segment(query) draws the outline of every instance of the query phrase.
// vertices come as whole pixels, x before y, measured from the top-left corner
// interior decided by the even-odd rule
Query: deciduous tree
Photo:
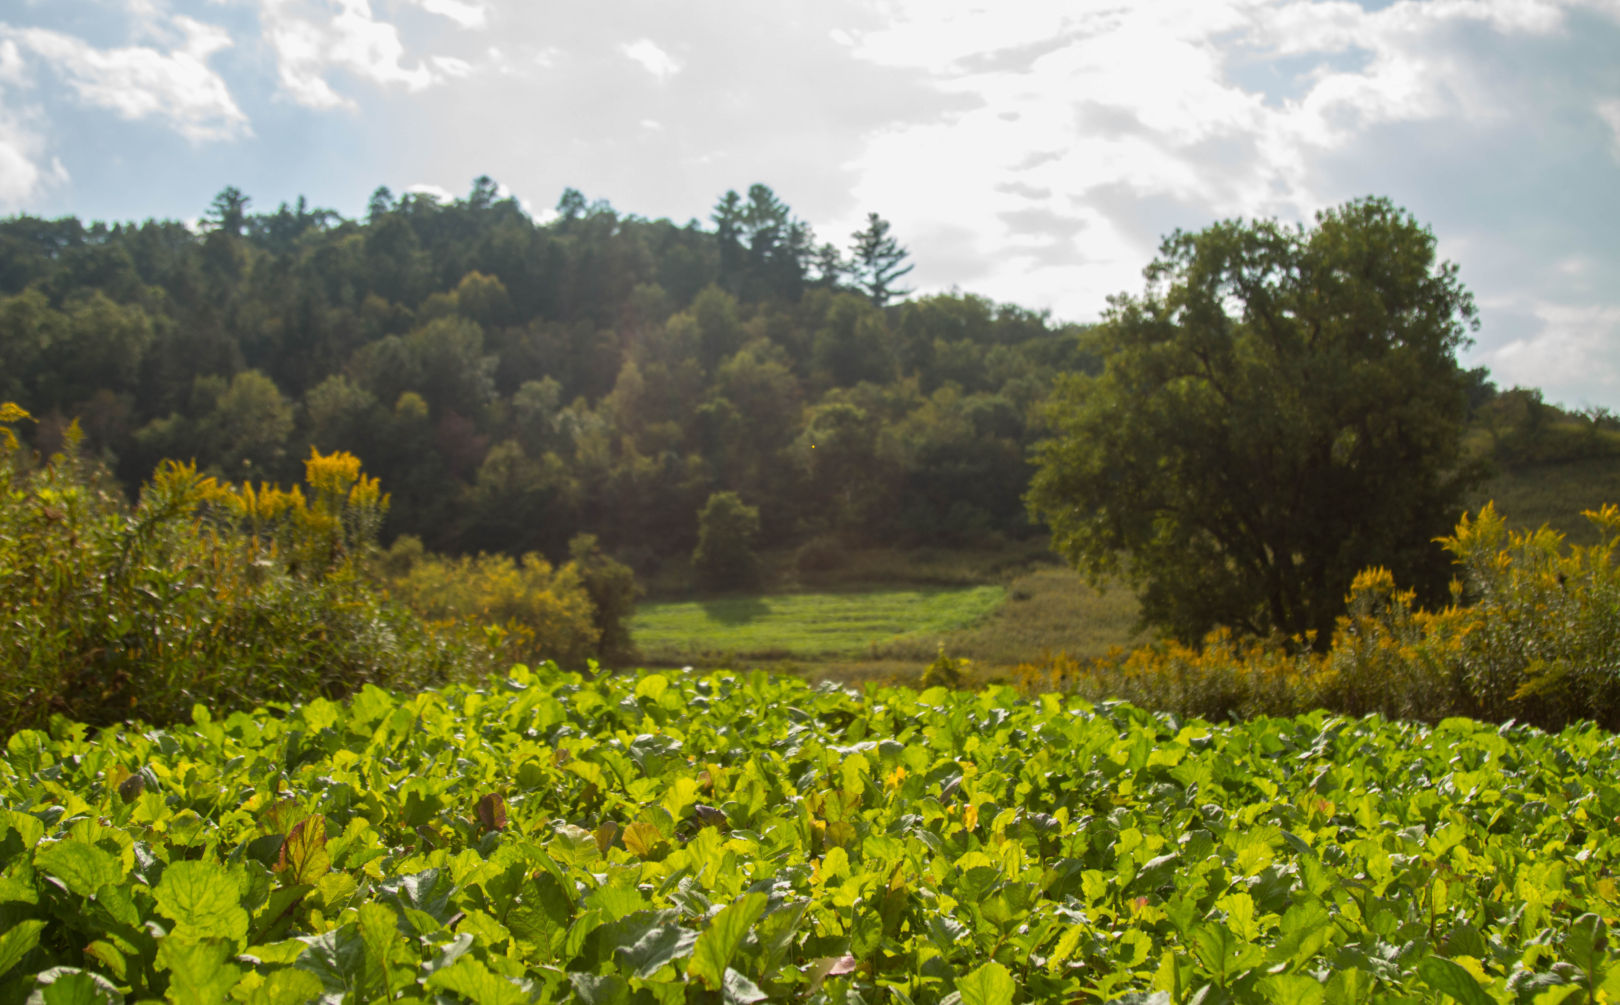
[[[1228,220],[1197,233],[1172,233],[1146,271],[1147,289],[1139,296],[1117,295],[1087,343],[1107,364],[1099,376],[1068,375],[1058,384],[1046,414],[1055,435],[1038,446],[1028,505],[1051,526],[1054,548],[1094,578],[1120,570],[1139,592],[1144,620],[1193,641],[1215,625],[1326,641],[1356,571],[1379,565],[1432,599],[1443,596],[1449,563],[1434,541],[1455,523],[1470,470],[1462,455],[1467,377],[1455,358],[1476,323],[1474,304],[1453,263],[1437,263],[1432,233],[1385,199],[1368,198],[1321,213],[1312,228]]]

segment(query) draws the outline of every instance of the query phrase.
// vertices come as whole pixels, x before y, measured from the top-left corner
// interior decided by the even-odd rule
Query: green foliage
[[[1613,557],[1620,544],[1620,506],[1586,513],[1598,534],[1597,544],[1565,548],[1562,535],[1547,529],[1516,533],[1488,504],[1474,520],[1465,517],[1441,543],[1461,568],[1450,607],[1425,611],[1386,568],[1365,569],[1353,582],[1325,652],[1290,652],[1275,644],[1217,630],[1196,647],[1167,641],[1087,664],[1061,656],[1021,667],[1021,679],[1028,689],[1062,688],[1097,698],[1124,698],[1157,708],[1218,719],[1269,714],[1294,714],[1314,708],[1431,721],[1467,715],[1493,721],[1517,720],[1555,729],[1586,718],[1611,729],[1620,727],[1620,579]],[[1298,639],[1294,649],[1307,649],[1310,639]]]
[[[1257,635],[1329,637],[1355,573],[1369,565],[1387,566],[1431,603],[1444,595],[1446,559],[1433,542],[1456,519],[1469,472],[1460,453],[1468,379],[1454,359],[1476,314],[1452,264],[1436,264],[1434,236],[1384,199],[1366,199],[1320,214],[1314,229],[1288,229],[1274,222],[1223,222],[1196,234],[1177,232],[1164,242],[1142,297],[1118,296],[1087,344],[1105,363],[1101,375],[1065,377],[1046,411],[1055,436],[1041,444],[1028,498],[1031,511],[1050,525],[1056,550],[1095,577],[1119,569],[1140,593],[1144,620],[1190,643],[1218,624]]]
[[[675,663],[697,662],[713,666],[716,659],[825,659],[899,650],[932,653],[941,635],[960,631],[984,620],[1007,596],[1001,586],[983,585],[965,587],[918,587],[847,592],[817,592],[719,597],[704,600],[644,603],[638,608],[632,627],[638,645],[647,659]]]
[[[699,582],[705,589],[722,590],[747,588],[759,581],[760,565],[755,546],[760,527],[759,509],[745,504],[735,492],[719,492],[711,495],[698,515],[699,533],[697,546],[692,555],[693,568]]]
[[[582,666],[602,651],[602,631],[597,622],[597,612],[578,565],[571,563],[556,569],[540,555],[531,551],[518,560],[503,554],[450,557],[422,553],[388,581],[390,593],[433,622],[445,626],[483,627],[501,663],[550,660],[572,666]]]
[[[67,721],[11,736],[0,770],[0,1000],[347,1001],[740,1001],[979,1003],[1160,1001],[1276,1005],[1304,1002],[1598,1002],[1620,995],[1620,967],[1608,938],[1620,844],[1620,747],[1589,725],[1557,735],[1450,718],[1433,727],[1316,713],[1220,726],[1055,695],[874,688],[864,694],[763,675],[630,674],[587,679],[550,668],[406,696],[367,686],[348,699],[217,716],[202,706],[174,728],[88,731]]]
[[[1545,402],[1537,389],[1516,387],[1493,394],[1476,408],[1475,424],[1489,434],[1491,458],[1507,468],[1612,457],[1620,451],[1620,424],[1607,408],[1595,407],[1578,412],[1570,412]]]
[[[942,687],[953,688],[961,686],[964,673],[970,670],[970,660],[949,657],[944,645],[940,643],[935,660],[924,669],[919,682],[922,688]]]
[[[1479,715],[1491,718],[1515,717],[1538,723],[1559,724],[1589,717],[1612,729],[1620,726],[1620,573],[1613,558],[1620,545],[1620,507],[1609,505],[1585,514],[1600,537],[1593,545],[1564,549],[1562,536],[1545,528],[1532,532],[1512,532],[1490,505],[1472,522],[1465,519],[1444,543],[1463,569],[1461,586],[1468,605],[1449,611],[1441,623],[1455,641],[1456,655],[1449,663]]]
[[[890,232],[892,225],[875,212],[870,212],[866,228],[852,234],[852,244],[850,253],[851,271],[857,283],[877,307],[884,307],[892,297],[903,296],[911,291],[896,287],[897,280],[910,273],[915,266],[904,263],[909,254]]]
[[[384,536],[413,534],[441,553],[537,551],[561,563],[570,538],[586,532],[645,570],[689,556],[696,543],[693,514],[713,492],[734,491],[762,509],[761,544],[790,546],[835,525],[856,540],[951,542],[1028,534],[1018,503],[1028,473],[1017,463],[1030,444],[1024,417],[1058,370],[1074,363],[1073,340],[1039,314],[970,297],[924,297],[886,311],[872,302],[892,294],[905,252],[879,227],[858,277],[764,184],[723,198],[712,228],[618,214],[608,203],[565,192],[556,220],[538,224],[483,178],[460,200],[376,192],[362,221],[299,203],[258,214],[239,190],[221,192],[204,235],[173,221],[114,226],[22,217],[0,221],[0,400],[15,400],[43,418],[31,445],[51,453],[73,414],[81,418],[89,449],[112,465],[130,495],[163,458],[189,459],[214,478],[291,481],[308,447],[361,455],[394,495]],[[867,412],[871,450],[837,488],[859,507],[839,510],[795,446],[823,404],[848,400]],[[956,383],[964,410],[999,410],[990,423],[954,422],[930,443],[917,390],[931,394]],[[887,277],[874,292],[870,268]]]
[[[489,667],[483,646],[431,635],[404,608],[385,602],[361,574],[359,563],[371,547],[388,501],[352,456],[311,454],[303,487],[226,486],[189,465],[165,461],[131,507],[97,467],[76,454],[77,432],[70,433],[68,451],[34,465],[19,451],[11,425],[28,418],[24,411],[7,404],[0,411],[0,518],[0,707],[0,734],[43,725],[55,714],[97,724],[133,717],[163,723],[188,713],[196,702],[224,709],[318,694],[343,695],[369,682],[410,687]]]
[[[633,657],[635,651],[629,627],[641,591],[630,567],[605,554],[592,534],[577,535],[569,543],[570,564],[576,569],[593,608],[593,619],[598,637],[596,658],[607,665],[620,665]]]

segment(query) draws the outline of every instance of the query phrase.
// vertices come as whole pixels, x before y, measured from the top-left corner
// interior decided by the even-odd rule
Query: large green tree
[[[1368,197],[1319,214],[1312,228],[1233,220],[1165,239],[1141,296],[1117,295],[1087,344],[1106,364],[1099,376],[1065,376],[1047,406],[1053,436],[1037,446],[1028,505],[1052,529],[1054,548],[1093,578],[1121,572],[1140,594],[1143,621],[1193,641],[1213,627],[1326,641],[1354,574],[1364,567],[1383,566],[1431,599],[1443,596],[1449,564],[1433,541],[1453,525],[1471,472],[1462,455],[1467,376],[1455,359],[1477,323],[1473,302],[1452,263],[1437,263],[1433,234],[1387,200]]]

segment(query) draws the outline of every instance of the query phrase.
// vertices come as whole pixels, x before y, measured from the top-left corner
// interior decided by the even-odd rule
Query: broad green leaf
[[[125,999],[115,986],[102,975],[70,967],[56,967],[37,975],[38,988],[28,999],[29,1005],[98,1005],[122,1005]]]
[[[598,975],[572,972],[568,975],[570,984],[578,1000],[588,1005],[623,1005],[629,1001],[629,985],[619,975]]]
[[[662,858],[657,853],[661,844],[667,849],[667,843],[657,825],[642,821],[632,823],[625,828],[620,836],[626,848],[638,857],[644,859]]]
[[[331,859],[326,847],[325,818],[317,815],[306,818],[291,828],[283,844],[275,869],[286,885],[314,885],[331,869]]]
[[[423,913],[441,924],[448,921],[454,912],[452,900],[455,890],[454,880],[448,871],[436,868],[387,880],[381,884],[381,889],[395,898],[399,906]]]
[[[179,1005],[211,1005],[225,1000],[227,994],[241,976],[241,970],[227,962],[231,953],[230,947],[218,941],[197,942],[183,941],[172,936],[159,941],[156,961],[159,968],[169,973],[168,1000]]]
[[[0,978],[19,963],[39,942],[40,932],[46,925],[45,921],[38,919],[28,919],[14,923],[9,930],[0,935]]]
[[[312,888],[307,886],[279,886],[271,892],[263,908],[256,912],[257,920],[252,935],[255,942],[277,941],[286,936],[298,918],[298,908]]]
[[[366,954],[365,946],[354,924],[346,924],[319,936],[301,938],[308,948],[297,959],[293,967],[312,973],[329,993],[341,994],[358,993],[364,989]]]
[[[360,905],[357,911],[357,923],[369,960],[379,979],[390,992],[398,991],[402,985],[410,980],[412,969],[417,961],[415,955],[411,953],[399,928],[399,918],[394,910],[382,903],[370,902]]]
[[[246,940],[249,917],[238,901],[238,887],[235,877],[223,867],[209,861],[187,860],[172,863],[165,869],[161,880],[153,892],[160,912],[177,923],[176,935],[193,939],[222,938],[239,945]]]
[[[788,956],[789,950],[810,905],[809,900],[801,900],[794,904],[784,906],[766,916],[759,926],[759,936],[764,945],[764,958],[760,969],[761,973],[772,973]]]
[[[1281,974],[1263,977],[1259,982],[1259,986],[1266,999],[1276,1005],[1321,1005],[1325,999],[1325,990],[1321,981],[1311,976],[1300,974]]]
[[[1602,966],[1607,957],[1607,925],[1597,913],[1586,913],[1577,918],[1568,931],[1564,939],[1566,953],[1573,963],[1585,973],[1596,973]]]
[[[1494,1005],[1494,1000],[1479,984],[1472,974],[1456,963],[1443,957],[1431,956],[1421,961],[1417,966],[1418,974],[1429,986],[1450,996],[1462,1005]]]
[[[669,680],[660,674],[652,674],[642,677],[635,687],[634,693],[637,698],[648,698],[656,702],[662,697],[669,687]]]
[[[1003,965],[995,961],[990,961],[959,979],[955,986],[961,998],[962,1005],[1011,1005],[1016,987],[1011,975]]]
[[[475,958],[466,955],[451,966],[434,972],[424,982],[429,989],[448,991],[463,996],[480,1005],[528,1005],[529,997],[510,981],[493,973]]]
[[[722,989],[725,971],[752,925],[762,916],[768,903],[768,897],[763,893],[753,892],[744,895],[721,911],[712,921],[709,928],[699,936],[688,971],[689,975],[701,978],[710,989],[718,991]]]
[[[245,1005],[303,1005],[319,1000],[324,990],[321,980],[311,972],[291,967],[272,970],[260,985],[250,991],[243,999]]]
[[[250,946],[243,955],[264,964],[288,965],[294,962],[309,948],[304,941],[297,939],[288,939],[283,941]]]
[[[11,735],[7,740],[6,749],[9,756],[8,761],[19,771],[30,773],[37,771],[53,762],[50,750],[52,745],[50,737],[45,733],[32,729],[22,729]]]
[[[45,836],[45,825],[35,816],[10,809],[0,808],[0,839],[4,838],[8,832],[15,832],[18,836],[23,850],[33,849]],[[6,842],[0,840],[0,846]]]
[[[34,857],[35,868],[62,881],[71,893],[83,897],[91,897],[103,885],[120,883],[124,878],[124,872],[116,858],[96,845],[70,839],[37,846]]]
[[[727,968],[724,976],[723,999],[726,1005],[749,1005],[766,1000],[769,996],[745,976],[734,969]]]
[[[584,865],[592,862],[600,856],[594,835],[589,831],[571,824],[563,824],[556,827],[554,840],[547,845],[547,850],[560,862],[567,865]]]
[[[334,726],[342,720],[343,711],[340,706],[324,698],[316,698],[304,704],[302,711],[302,717],[313,733]]]
[[[1332,932],[1332,917],[1322,903],[1312,898],[1292,905],[1282,915],[1276,940],[1270,954],[1272,959],[1280,961],[1301,961],[1315,955],[1326,943]]]
[[[646,929],[629,944],[617,946],[614,951],[637,978],[650,979],[659,970],[675,961],[691,955],[698,938],[697,933],[675,924],[658,924]]]
[[[129,969],[128,960],[123,950],[106,940],[94,940],[83,948],[86,956],[97,963],[109,974],[121,981],[127,981]]]
[[[369,682],[349,700],[349,720],[351,725],[369,727],[389,714],[394,706],[394,701],[387,692]]]

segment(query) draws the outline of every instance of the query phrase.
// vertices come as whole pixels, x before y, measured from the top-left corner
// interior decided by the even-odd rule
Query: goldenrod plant
[[[0,406],[0,667],[0,733],[44,723],[54,714],[94,724],[136,718],[163,723],[199,704],[237,707],[351,692],[369,682],[406,688],[489,670],[498,656],[479,636],[433,631],[359,572],[362,558],[372,550],[388,499],[351,454],[311,452],[302,486],[227,485],[188,462],[164,461],[131,505],[94,464],[79,456],[77,427],[70,427],[63,452],[42,459],[25,452],[16,429],[32,417],[9,402]]]
[[[1025,690],[1063,689],[1093,698],[1123,698],[1151,707],[1222,720],[1260,714],[1289,715],[1321,707],[1348,713],[1434,721],[1450,716],[1470,716],[1493,721],[1517,720],[1555,729],[1584,718],[1612,729],[1620,725],[1620,574],[1613,557],[1620,540],[1620,507],[1609,505],[1584,514],[1598,532],[1597,544],[1568,548],[1562,535],[1549,529],[1513,532],[1490,504],[1439,541],[1458,566],[1449,604],[1437,610],[1422,609],[1386,568],[1366,569],[1355,577],[1328,647],[1318,654],[1309,640],[1244,639],[1218,629],[1197,646],[1165,641],[1084,664],[1061,654],[1019,667],[1018,680]]]

